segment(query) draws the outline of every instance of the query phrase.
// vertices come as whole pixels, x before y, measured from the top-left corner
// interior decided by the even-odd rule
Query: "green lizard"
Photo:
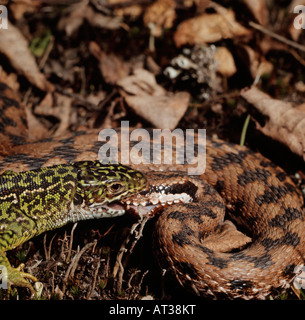
[[[119,164],[102,165],[99,161],[82,161],[67,165],[59,165],[32,170],[19,173],[7,171],[0,175],[0,266],[5,267],[7,271],[7,282],[9,290],[12,285],[30,288],[32,298],[35,292],[27,278],[35,282],[38,280],[32,275],[22,271],[24,264],[14,269],[10,264],[4,252],[14,248],[35,236],[52,229],[58,228],[68,223],[87,219],[118,216],[125,213],[124,206],[117,206],[118,202],[145,189],[147,183],[144,175],[140,172]]]

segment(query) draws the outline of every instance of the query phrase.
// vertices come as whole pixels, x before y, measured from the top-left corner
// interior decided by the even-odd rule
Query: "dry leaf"
[[[106,98],[106,93],[103,91],[98,91],[98,92],[94,94],[95,93],[91,93],[86,97],[86,101],[87,101],[92,104],[94,105],[98,105],[99,103],[100,102]]]
[[[179,92],[172,95],[158,96],[126,96],[125,99],[128,104],[137,114],[151,123],[156,127],[162,129],[168,128],[168,129],[172,130],[176,127],[186,111],[189,103],[190,97],[189,93],[185,92]]]
[[[249,0],[243,0],[243,1],[247,6],[252,13],[253,15],[256,19],[261,25],[266,26],[268,22],[268,17],[269,15],[268,10],[266,6],[266,1],[264,0],[255,0],[257,1]]]
[[[26,112],[28,125],[29,129],[29,138],[35,141],[38,140],[45,138],[49,136],[49,133],[47,129],[33,114],[30,109],[31,108],[26,108]]]
[[[66,81],[68,81],[73,84],[75,77],[76,70],[75,66],[69,67],[66,66],[61,64],[61,61],[53,59],[49,59],[48,63],[46,64],[44,68],[44,72],[47,74],[54,74],[58,77]],[[66,59],[65,64],[67,61]]]
[[[118,84],[120,86],[129,94],[142,96],[146,96],[150,95],[155,96],[161,96],[166,94],[166,90],[157,84],[156,80],[154,75],[148,71],[144,69],[135,69],[134,74],[124,78],[119,81]]]
[[[131,67],[130,63],[122,61],[119,57],[113,54],[108,55],[103,51],[100,48],[96,42],[90,42],[89,46],[89,50],[99,62],[99,67],[105,81],[106,82],[112,85],[116,85],[118,81],[126,77],[130,73]]]
[[[8,29],[0,29],[0,50],[9,60],[12,65],[17,71],[19,73],[25,76],[30,82],[43,91],[53,91],[54,89],[53,85],[47,81],[44,75],[40,72],[35,60],[28,47],[28,43],[19,30],[8,21]]]
[[[274,67],[273,64],[265,60],[263,56],[260,56],[258,52],[253,50],[250,46],[244,45],[240,47],[240,49],[245,51],[246,59],[245,65],[249,65],[249,70],[253,78],[255,78],[264,74],[270,74],[273,70]]]
[[[192,18],[185,21],[181,23],[178,27],[176,32],[174,36],[174,40],[177,47],[188,44],[192,45],[197,44],[204,44],[218,41],[222,39],[235,38],[233,37],[250,35],[251,31],[247,29],[237,22],[236,23],[234,12],[231,10],[223,10],[223,13],[208,14],[204,14],[198,17]]]
[[[189,103],[190,95],[186,92],[180,92],[173,94],[171,94],[157,84],[154,75],[146,70],[142,69],[135,69],[134,74],[119,81],[118,83],[124,90],[123,94],[128,105],[140,116],[150,122],[156,127],[162,129],[167,128],[171,130],[175,128],[186,111]]]
[[[113,8],[113,12],[115,16],[124,17],[122,16],[127,16],[132,17],[133,21],[134,20],[139,17],[142,13],[143,9],[141,5],[141,1],[140,0],[138,5],[137,2],[133,2],[129,0],[107,0],[107,4],[111,7]],[[102,9],[103,7],[103,2],[99,0],[91,0],[91,2],[95,3],[96,7],[98,7],[98,2],[102,3],[101,4]]]
[[[90,6],[88,6],[85,11],[86,15],[85,14],[86,19],[91,26],[101,28],[113,30],[119,29],[122,25],[122,23],[121,18],[113,16],[107,16],[100,13],[94,11],[94,9]]]
[[[258,44],[260,49],[261,49],[262,54],[266,56],[266,54],[270,51],[278,50],[279,51],[288,51],[289,49],[287,45],[278,41],[274,39],[269,36],[264,36],[260,41]]]
[[[233,75],[237,70],[233,57],[229,50],[225,47],[217,47],[216,51],[215,52],[214,57],[218,64],[217,65],[217,71],[221,74],[227,77],[229,77]]]
[[[38,11],[41,6],[42,3],[39,1],[25,0],[21,0],[23,1],[15,1],[9,5],[11,6],[9,7],[10,11],[14,17],[15,20],[19,20],[22,19],[25,13],[33,13]]]
[[[126,0],[120,0],[116,1],[108,0],[108,3],[114,5],[114,8],[113,12],[115,16],[122,17],[126,16],[130,17],[134,20],[138,18],[143,12],[143,7],[139,4],[131,4],[133,3],[129,0],[125,1]],[[121,4],[122,4],[127,1],[128,5],[115,6],[116,3]]]
[[[303,81],[299,81],[294,84],[296,85],[294,85],[296,90],[303,93],[305,92],[305,83]]]
[[[70,120],[71,108],[73,99],[65,95],[60,94],[56,92],[54,94],[55,102],[54,104],[53,98],[51,94],[47,94],[41,102],[35,109],[35,114],[47,116],[52,116],[58,119],[60,123],[53,136],[59,136],[64,133],[65,133],[68,128],[70,124]]]
[[[158,37],[162,35],[162,31],[165,27],[167,29],[172,28],[174,21],[176,17],[176,13],[175,10],[176,4],[174,0],[158,0],[150,5],[146,10],[144,14],[143,20],[145,25],[149,27],[152,35]]]
[[[294,26],[293,22],[292,22],[288,29],[288,31],[291,37],[294,41],[298,41],[299,38],[304,31],[302,28],[298,29]]]
[[[253,86],[249,89],[241,91],[241,96],[254,106],[257,110],[267,118],[265,125],[263,127],[256,121],[256,126],[261,132],[275,140],[279,141],[287,146],[295,153],[301,156],[305,161],[305,113],[303,109],[294,108],[291,104],[280,100],[274,99]]]
[[[0,82],[2,82],[4,83],[15,92],[18,92],[20,86],[19,84],[17,75],[14,73],[7,74],[3,69],[2,71],[0,66]]]
[[[113,30],[121,27],[121,19],[117,17],[109,17],[97,12],[90,6],[88,0],[84,0],[79,3],[72,5],[65,11],[66,15],[65,15],[59,20],[58,27],[59,30],[65,30],[66,34],[70,36],[82,25],[85,19],[87,20],[89,24],[95,27],[104,28]]]
[[[55,138],[57,136],[61,136],[62,134],[66,132],[70,124],[70,117],[73,99],[64,95],[63,95],[56,93],[57,100],[56,107],[57,110],[55,111],[60,120],[60,124],[59,126],[54,134]]]
[[[65,30],[67,36],[71,36],[82,24],[85,18],[86,10],[88,6],[88,0],[83,1],[70,6],[64,11],[62,16],[58,23],[58,26],[57,26],[59,30]]]

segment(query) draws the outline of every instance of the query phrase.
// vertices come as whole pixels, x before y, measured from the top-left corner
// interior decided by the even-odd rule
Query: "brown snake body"
[[[216,297],[221,296],[248,299],[252,298],[263,299],[275,288],[288,287],[293,279],[295,266],[302,264],[305,250],[305,227],[302,196],[297,188],[284,171],[262,156],[245,148],[214,139],[207,139],[207,164],[205,172],[199,177],[193,177],[191,182],[196,188],[194,202],[169,206],[159,216],[156,223],[155,240],[162,267],[172,271],[182,285],[191,289],[199,295]],[[25,131],[17,128],[24,126],[25,118],[21,108],[7,88],[1,87],[0,101],[3,118],[7,120],[1,129],[0,139],[2,143],[2,149],[0,155],[0,166],[1,172],[8,170],[20,171],[72,161],[96,160],[98,151],[104,142],[98,140],[98,130],[81,131],[61,137],[32,142],[26,138],[21,138]],[[214,221],[222,222],[222,218],[208,209],[202,209],[204,200],[211,207],[224,207],[213,189],[201,183],[202,179],[215,188],[223,198],[231,218],[251,237],[252,241],[241,249],[226,253],[204,245],[211,231],[206,231],[204,225],[206,221],[214,228]],[[135,165],[131,166],[148,174],[155,171],[164,184],[172,178],[185,179],[188,165],[167,165],[163,164]],[[166,172],[164,178],[160,172]]]

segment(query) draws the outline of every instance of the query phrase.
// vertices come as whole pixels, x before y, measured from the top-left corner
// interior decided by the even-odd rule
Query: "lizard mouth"
[[[192,202],[193,198],[189,194],[185,193],[173,194],[167,194],[159,192],[151,192],[153,193],[142,194],[138,194],[128,199],[124,202],[126,207],[126,211],[139,217],[148,216],[154,216],[161,211],[166,207],[176,204],[187,203]]]
[[[123,200],[118,201],[114,201],[110,203],[101,205],[91,205],[90,208],[91,213],[95,218],[108,217],[114,217],[123,215],[127,212],[137,217],[141,217],[148,216],[152,217],[164,210],[167,207],[175,204],[188,203],[193,201],[193,199],[190,195],[186,193],[182,193],[174,194],[173,193],[167,194],[160,192],[152,192],[150,193],[142,194],[138,194]]]
[[[94,219],[107,218],[111,218],[124,215],[126,212],[126,206],[120,202],[114,201],[114,202],[106,204],[93,204],[87,207],[84,203],[80,205],[75,206],[75,211],[78,212],[79,216],[81,217],[80,220]]]
[[[111,218],[121,216],[127,212],[137,217],[137,218],[141,218],[146,216],[153,217],[164,210],[167,207],[175,204],[188,203],[193,201],[193,197],[187,193],[183,192],[179,193],[169,193],[152,191],[147,193],[137,194],[128,198],[115,201],[105,204],[93,204],[86,208],[80,208],[79,212],[80,211],[83,216],[83,219],[98,218]]]

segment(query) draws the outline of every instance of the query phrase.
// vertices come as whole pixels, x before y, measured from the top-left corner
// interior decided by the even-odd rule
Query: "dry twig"
[[[56,235],[55,233],[54,235],[51,239],[50,244],[49,242],[49,247],[47,250],[46,243],[47,233],[44,235],[43,242],[45,257],[46,261],[49,261],[51,256],[51,250],[53,241]]]
[[[73,242],[73,238],[74,230],[76,229],[77,225],[77,223],[74,223],[73,227],[72,227],[70,239],[69,243],[69,247],[66,259],[66,262],[69,263],[71,258],[72,248]]]
[[[298,43],[294,41],[288,39],[272,31],[271,31],[264,27],[258,24],[251,21],[250,20],[249,25],[252,27],[271,37],[276,39],[281,42],[286,44],[297,49],[305,52],[305,46]]]
[[[68,280],[69,277],[73,277],[79,261],[81,257],[86,251],[89,248],[94,245],[97,240],[94,240],[94,241],[85,245],[73,258],[65,274],[63,281],[63,287],[62,291],[65,292],[66,288],[66,284]]]
[[[92,285],[90,288],[90,289],[87,295],[87,299],[90,299],[94,290],[96,283],[97,278],[101,263],[101,260],[98,260],[98,262],[94,275],[94,277]]]
[[[134,224],[132,226],[130,232],[123,243],[117,255],[116,261],[115,265],[113,269],[113,277],[116,278],[117,276],[117,291],[120,292],[122,288],[123,277],[124,271],[124,266],[126,266],[126,263],[128,258],[132,252],[138,240],[141,238],[144,227],[146,223],[150,218],[149,216],[145,216],[147,217],[142,218]],[[130,243],[132,234],[133,235],[135,235],[133,241],[132,241],[129,249],[126,248],[129,243]],[[125,252],[128,252],[128,254],[125,258],[124,263],[122,263],[122,259]]]

